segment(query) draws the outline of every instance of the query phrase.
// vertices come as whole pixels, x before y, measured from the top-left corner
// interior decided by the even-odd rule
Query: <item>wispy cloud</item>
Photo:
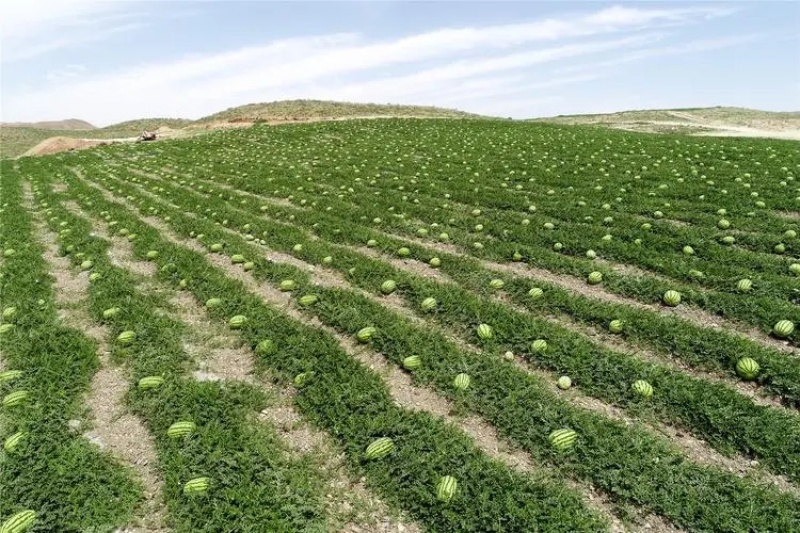
[[[668,38],[676,28],[731,14],[729,7],[716,6],[653,8],[614,7],[585,13],[573,13],[525,23],[441,29],[393,39],[376,40],[349,33],[297,37],[210,54],[191,55],[89,76],[73,71],[67,76],[51,76],[57,83],[4,96],[4,110],[16,120],[47,117],[79,116],[100,124],[143,116],[175,116],[196,117],[246,102],[286,98],[313,97],[333,99],[432,103],[442,105],[476,104],[496,96],[508,96],[508,110],[512,99],[546,102],[555,98],[545,92],[555,87],[586,82],[599,77],[617,61],[634,61],[649,54],[691,52],[703,46],[730,46],[738,40],[653,47],[653,43]],[[24,39],[58,25],[74,28],[107,17],[130,23],[130,13],[106,10],[106,2],[67,0],[80,8],[62,20],[52,17],[30,23],[17,37]],[[557,75],[556,63],[563,61],[578,62],[574,70]]]

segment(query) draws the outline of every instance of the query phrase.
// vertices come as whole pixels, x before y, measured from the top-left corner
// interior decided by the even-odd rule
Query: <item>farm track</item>
[[[107,328],[94,324],[85,309],[88,287],[88,272],[75,272],[71,267],[69,260],[58,255],[55,235],[46,229],[33,205],[30,189],[25,187],[26,208],[32,212],[37,238],[45,247],[44,257],[51,268],[51,273],[55,279],[55,298],[66,324],[83,332],[97,343],[101,366],[92,378],[91,389],[84,400],[89,410],[88,420],[72,420],[73,426],[102,450],[106,449],[135,472],[144,489],[142,506],[135,515],[131,525],[122,529],[129,533],[171,531],[166,525],[167,510],[162,499],[162,481],[158,466],[157,456],[151,436],[138,417],[130,412],[124,404],[124,397],[129,387],[129,381],[122,370],[111,362],[109,356],[111,350],[106,341],[110,334]]]
[[[782,485],[786,486],[785,482],[784,484],[783,482]],[[729,462],[729,464],[730,464],[730,463]],[[779,482],[778,481],[778,483],[779,483]]]
[[[160,282],[148,281],[155,287],[167,295],[170,306],[165,311],[174,313],[179,320],[188,325],[184,345],[196,365],[193,377],[199,380],[241,381],[259,388],[271,399],[271,403],[258,414],[257,418],[275,429],[289,448],[301,456],[310,456],[319,471],[324,472],[325,482],[324,490],[329,507],[328,516],[335,521],[329,524],[330,530],[345,533],[372,532],[379,533],[400,532],[415,533],[421,531],[420,527],[406,519],[398,520],[393,517],[384,503],[365,487],[362,480],[354,480],[347,475],[342,453],[326,435],[305,422],[293,406],[294,390],[273,384],[269,374],[253,367],[252,354],[241,346],[239,338],[212,321],[194,299],[184,292],[177,292]],[[110,235],[107,225],[83,212],[74,201],[64,203],[72,213],[91,221],[99,235],[112,243],[108,253],[120,267],[150,278],[155,276],[157,269],[152,262],[136,260],[129,241]]]
[[[485,269],[506,272],[525,277],[534,281],[541,280],[566,289],[574,293],[608,302],[676,316],[691,322],[699,327],[722,330],[739,338],[746,339],[800,358],[800,346],[791,345],[789,341],[776,339],[746,324],[714,315],[694,306],[668,307],[650,304],[612,292],[600,285],[589,285],[583,280],[549,270],[522,263],[503,263],[482,259],[477,259]],[[455,256],[464,256],[464,250],[458,246],[430,240],[425,240],[384,230],[372,230],[395,240],[406,243],[411,243],[434,252],[445,253]],[[211,184],[224,190],[301,213],[307,210],[287,201],[249,192],[242,192],[227,184],[209,180],[199,179],[199,181]],[[635,272],[637,276],[648,271],[614,262],[602,260],[611,265],[620,272]],[[160,181],[160,177],[137,169],[125,168],[129,172],[151,180]],[[663,281],[670,279],[662,276]]]
[[[536,479],[555,479],[560,476],[546,466],[539,464],[527,453],[510,444],[500,437],[494,427],[477,416],[462,418],[451,415],[456,409],[450,401],[439,396],[432,390],[415,386],[408,375],[387,362],[380,354],[361,345],[315,318],[309,318],[290,306],[290,295],[260,283],[219,256],[213,255],[208,258],[214,266],[226,272],[228,276],[241,282],[253,293],[280,310],[292,319],[326,332],[336,339],[344,351],[369,369],[378,373],[387,384],[395,401],[399,406],[414,411],[425,411],[462,430],[473,439],[479,449],[491,457]],[[628,531],[620,519],[615,516],[606,496],[593,487],[587,488],[574,479],[568,486],[581,493],[585,502],[603,514],[612,524],[612,532]],[[142,217],[143,221],[160,232],[162,236],[175,244],[200,252],[205,250],[191,240],[181,238],[162,220],[156,217]],[[659,517],[652,515],[645,519],[651,531],[664,532],[679,531]],[[315,283],[337,287],[345,287],[348,283],[331,272],[316,277]],[[115,196],[87,179],[87,184],[100,190],[108,199],[132,210],[136,210],[127,200]],[[290,256],[266,250],[259,250],[269,259],[277,262]],[[399,303],[390,308],[420,321]],[[290,264],[308,270],[314,267],[292,257]],[[314,268],[314,275],[320,271]]]
[[[716,466],[742,476],[749,475],[789,492],[800,495],[800,490],[783,477],[755,467],[759,467],[759,462],[739,455],[727,457],[714,449],[706,442],[689,434],[686,430],[653,420],[639,425],[653,434],[667,437],[676,447],[697,463]],[[462,350],[475,355],[482,353],[480,348],[472,345],[457,332],[445,326],[428,324],[410,308],[396,294],[379,297],[351,284],[335,271],[321,266],[316,266],[283,253],[250,243],[253,253],[263,255],[273,262],[283,262],[310,272],[312,280],[317,285],[347,289],[388,308],[421,327],[432,328],[439,331]],[[540,378],[542,382],[550,384],[551,393],[566,395],[576,405],[629,425],[635,424],[634,420],[621,409],[572,389],[565,393],[554,386],[558,376],[519,357],[514,357],[515,363],[522,371]],[[351,247],[341,244],[340,249],[349,249],[367,256],[385,261],[398,269],[443,283],[456,284],[446,275],[424,263],[411,259],[398,259],[387,256],[367,247]],[[550,317],[551,321],[572,330],[586,338],[619,352],[661,365],[665,364],[665,358],[633,351],[625,344],[609,335],[605,335],[576,323]],[[776,400],[755,395],[753,389],[741,383],[717,377],[716,380],[734,388],[760,405],[773,407],[785,411],[784,407]],[[528,315],[528,311],[517,306],[506,297],[500,295],[492,297],[522,315]],[[673,368],[702,379],[708,375],[699,374],[673,364],[668,365]],[[165,233],[173,231],[161,221],[158,228]],[[225,228],[227,234],[241,236],[237,231]],[[143,190],[143,194],[158,200],[152,193]],[[218,267],[228,266],[224,261],[218,260]],[[474,436],[476,430],[472,429],[467,432]],[[509,464],[520,462],[518,457]]]

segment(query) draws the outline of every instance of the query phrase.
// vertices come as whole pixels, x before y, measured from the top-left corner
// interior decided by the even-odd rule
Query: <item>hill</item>
[[[46,121],[29,123],[21,122],[0,123],[0,128],[27,128],[51,130],[65,130],[69,131],[86,130],[91,130],[95,129],[95,126],[83,120],[73,118],[59,121]]]
[[[276,120],[289,121],[366,117],[407,117],[454,118],[475,117],[480,116],[457,110],[428,106],[358,103],[312,100],[287,100],[264,103],[256,103],[231,108],[199,119],[197,123],[222,121],[235,122],[272,121]]]
[[[800,139],[800,112],[776,112],[734,107],[712,107],[708,108],[693,108],[646,110],[635,110],[601,114],[563,115],[531,119],[533,121],[574,125],[595,125],[634,131],[665,133],[681,133],[722,136],[772,137],[776,138]]]

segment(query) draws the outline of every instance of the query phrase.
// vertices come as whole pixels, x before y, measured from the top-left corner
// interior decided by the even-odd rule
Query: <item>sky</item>
[[[0,0],[0,121],[30,121],[81,118],[99,126],[145,117],[197,118],[246,103],[303,98],[359,102],[434,105],[491,115],[518,118],[656,108],[738,106],[778,111],[800,111],[800,2],[667,2],[403,1],[219,1]]]

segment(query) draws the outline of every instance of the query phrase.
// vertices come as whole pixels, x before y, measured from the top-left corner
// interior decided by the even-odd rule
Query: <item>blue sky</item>
[[[772,110],[800,110],[800,3],[796,2],[501,2],[386,2],[147,1],[77,0],[1,0],[0,5],[0,116],[4,122],[80,118],[101,126],[128,119],[147,117],[197,118],[235,105],[284,99],[304,98],[437,105],[514,118],[650,108],[732,105]]]

